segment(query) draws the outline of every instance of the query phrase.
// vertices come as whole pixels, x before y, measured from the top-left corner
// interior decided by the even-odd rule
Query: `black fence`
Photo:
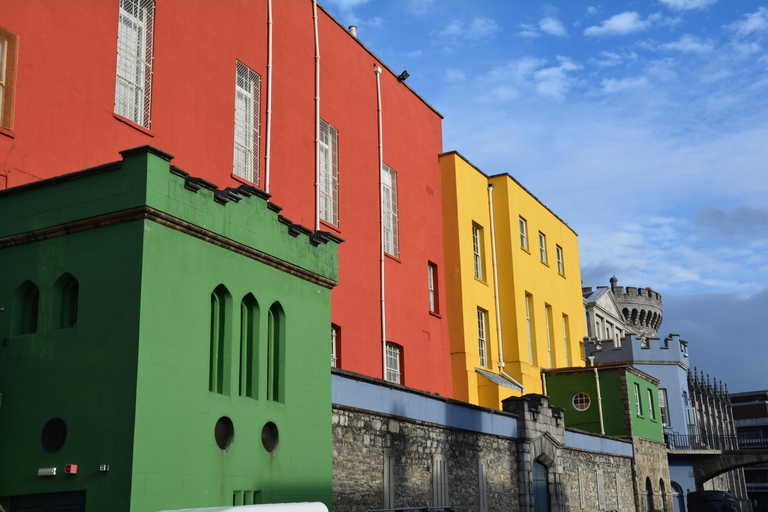
[[[758,433],[750,434],[728,435],[700,434],[694,435],[674,433],[665,433],[665,441],[669,449],[682,450],[735,450],[768,449],[768,438]]]

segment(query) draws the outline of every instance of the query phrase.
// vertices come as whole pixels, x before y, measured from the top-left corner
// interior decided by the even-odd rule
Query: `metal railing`
[[[665,441],[669,449],[682,450],[735,450],[768,449],[768,438],[758,433],[750,434],[727,435],[699,434],[694,435],[674,433],[665,433]]]

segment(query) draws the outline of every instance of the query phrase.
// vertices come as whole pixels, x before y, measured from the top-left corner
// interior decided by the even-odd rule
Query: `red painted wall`
[[[2,26],[20,36],[14,129],[0,132],[0,175],[6,175],[9,187],[120,159],[117,151],[149,143],[176,156],[173,163],[222,187],[239,185],[232,176],[235,61],[239,59],[262,76],[262,184],[264,167],[266,106],[267,13],[266,0],[156,0],[151,130],[140,130],[113,117],[119,0],[83,0],[76,2],[52,2],[48,0],[19,0],[3,4]],[[340,367],[382,378],[382,351],[380,335],[378,141],[375,64],[381,64],[325,12],[318,10],[321,63],[321,117],[339,130],[339,227],[322,226],[347,240],[340,247],[340,284],[333,292],[332,322],[341,327]],[[427,261],[439,265],[438,290],[445,290],[438,157],[442,149],[440,117],[385,68],[381,75],[384,162],[397,171],[400,258],[386,258],[387,339],[404,347],[404,384],[450,397],[451,390],[447,323],[428,312]],[[270,192],[287,217],[310,228],[314,226],[314,40],[311,0],[276,0],[274,5],[272,170]]]

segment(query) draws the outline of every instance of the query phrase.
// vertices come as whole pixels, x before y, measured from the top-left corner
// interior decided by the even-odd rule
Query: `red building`
[[[332,294],[337,366],[374,377],[385,377],[385,351],[389,349],[389,377],[411,387],[451,396],[447,323],[440,315],[440,290],[444,290],[439,166],[437,156],[441,151],[441,116],[404,83],[329,14],[309,0],[274,0],[270,19],[268,0],[81,0],[73,3],[44,0],[5,0],[0,21],[0,186],[15,186],[119,159],[118,150],[149,144],[175,155],[174,164],[223,188],[251,184],[269,192],[283,215],[297,224],[326,231],[346,240],[340,247],[340,282]],[[319,59],[319,124],[316,115],[316,63]],[[386,322],[382,325],[382,268]]]

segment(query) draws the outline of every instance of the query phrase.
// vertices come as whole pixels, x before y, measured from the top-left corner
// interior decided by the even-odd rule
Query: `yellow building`
[[[489,177],[455,151],[440,155],[445,254],[446,300],[449,328],[454,398],[487,407],[500,408],[502,400],[510,396],[528,393],[542,393],[541,369],[584,365],[581,343],[586,331],[581,286],[577,234],[513,178],[506,174]]]

